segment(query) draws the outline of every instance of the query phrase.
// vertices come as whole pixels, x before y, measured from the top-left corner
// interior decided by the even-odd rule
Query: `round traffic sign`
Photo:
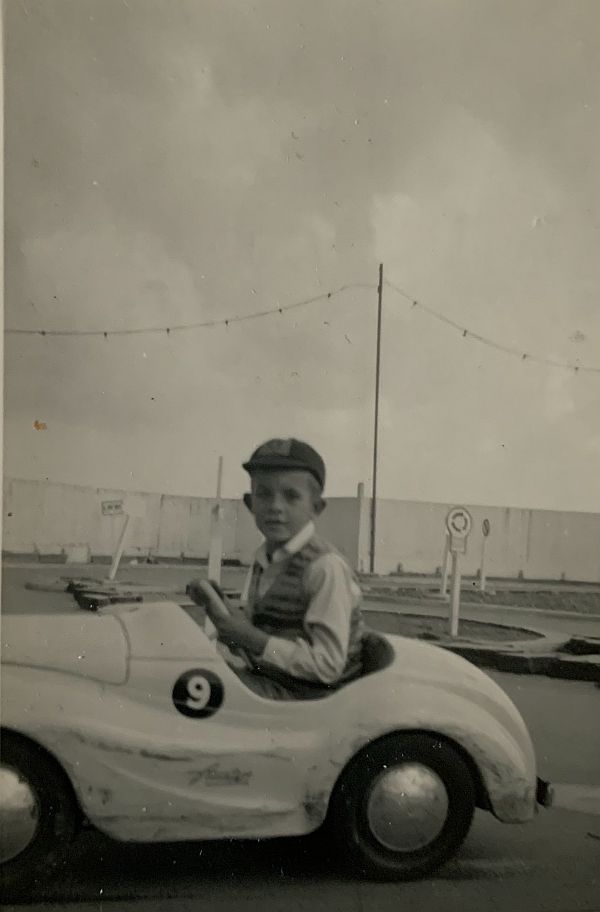
[[[450,535],[459,538],[466,538],[471,530],[472,526],[472,519],[470,514],[466,508],[460,507],[454,507],[448,514],[446,520],[446,525]]]
[[[487,518],[483,520],[482,526],[482,530],[484,537],[485,537],[489,536],[490,532],[490,523],[488,519]]]

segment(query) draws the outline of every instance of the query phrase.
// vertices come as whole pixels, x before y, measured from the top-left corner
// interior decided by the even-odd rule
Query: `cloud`
[[[548,375],[546,386],[545,417],[548,421],[553,422],[561,421],[576,410],[574,395],[576,388],[573,376],[566,372],[553,372]]]
[[[598,135],[595,30],[597,3],[523,5],[430,0],[426,3],[299,2],[245,1],[137,0],[25,0],[6,6],[6,321],[13,326],[101,328],[192,322],[289,304],[345,283],[376,282],[377,264],[383,260],[387,276],[436,309],[486,335],[561,360],[574,357],[573,332],[582,333],[575,352],[581,363],[596,362],[600,317],[597,306]],[[238,452],[244,443],[288,427],[317,437],[351,491],[370,472],[376,311],[376,291],[364,289],[274,318],[178,336],[89,340],[14,339],[7,356],[8,465],[109,484],[130,476],[121,455],[143,464],[144,486],[197,490],[198,478],[213,476],[215,452]],[[570,452],[573,435],[590,435],[598,420],[589,377],[555,389],[547,384],[547,371],[477,345],[408,306],[385,287],[382,363],[382,448],[384,493],[424,497],[460,491],[500,501],[511,496],[510,472],[542,500],[555,502],[561,486],[539,487],[534,461],[551,450],[581,488],[571,502],[587,503],[586,481],[595,469]],[[31,420],[49,420],[42,462],[29,455]],[[507,472],[499,481],[495,451],[505,443]],[[95,442],[80,459],[82,433]],[[479,439],[490,441],[487,461]]]

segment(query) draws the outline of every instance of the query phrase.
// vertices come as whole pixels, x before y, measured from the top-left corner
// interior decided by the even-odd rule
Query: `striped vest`
[[[333,547],[314,535],[305,546],[282,563],[282,570],[264,595],[256,600],[253,607],[253,623],[269,636],[277,636],[292,640],[299,638],[308,639],[304,624],[304,619],[310,603],[310,597],[303,585],[305,571],[311,563],[326,553],[338,553]],[[334,685],[326,685],[316,682],[316,686],[332,689],[361,675],[362,667],[362,643],[364,632],[364,624],[360,607],[355,607],[352,612],[347,660],[341,676]],[[269,676],[274,677],[271,669],[260,669]],[[278,679],[283,676],[278,670],[276,674]],[[293,678],[283,673],[287,679]]]

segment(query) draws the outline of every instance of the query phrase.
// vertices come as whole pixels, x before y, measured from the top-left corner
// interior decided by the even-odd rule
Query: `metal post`
[[[456,551],[452,551],[452,584],[451,603],[450,626],[450,635],[455,638],[458,633],[461,581],[461,577],[459,559],[459,555]]]
[[[356,552],[355,569],[360,573],[366,572],[368,564],[369,540],[370,531],[368,510],[370,509],[364,495],[364,482],[359,482],[357,489],[357,495],[356,512],[357,516],[356,523]]]
[[[377,497],[378,438],[379,410],[380,371],[381,353],[382,294],[383,288],[383,264],[379,265],[378,300],[377,338],[376,357],[375,411],[374,426],[373,467],[371,514],[370,571],[369,573],[374,574],[375,564],[376,524]]]

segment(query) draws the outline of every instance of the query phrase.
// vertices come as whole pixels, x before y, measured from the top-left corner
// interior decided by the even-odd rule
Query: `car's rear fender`
[[[382,700],[382,687],[372,691],[373,701],[378,694],[376,721],[366,708],[354,706],[356,718],[364,720],[353,728],[342,718],[338,719],[333,733],[330,771],[336,770],[329,778],[326,774],[317,791],[329,795],[339,775],[356,754],[373,741],[394,733],[413,732],[430,733],[452,743],[466,760],[473,774],[480,806],[488,809],[503,822],[525,822],[535,815],[537,782],[535,757],[530,738],[518,715],[513,724],[503,724],[505,706],[497,716],[487,701],[476,702],[433,684],[413,683],[409,686],[402,680],[393,681],[389,676]]]

